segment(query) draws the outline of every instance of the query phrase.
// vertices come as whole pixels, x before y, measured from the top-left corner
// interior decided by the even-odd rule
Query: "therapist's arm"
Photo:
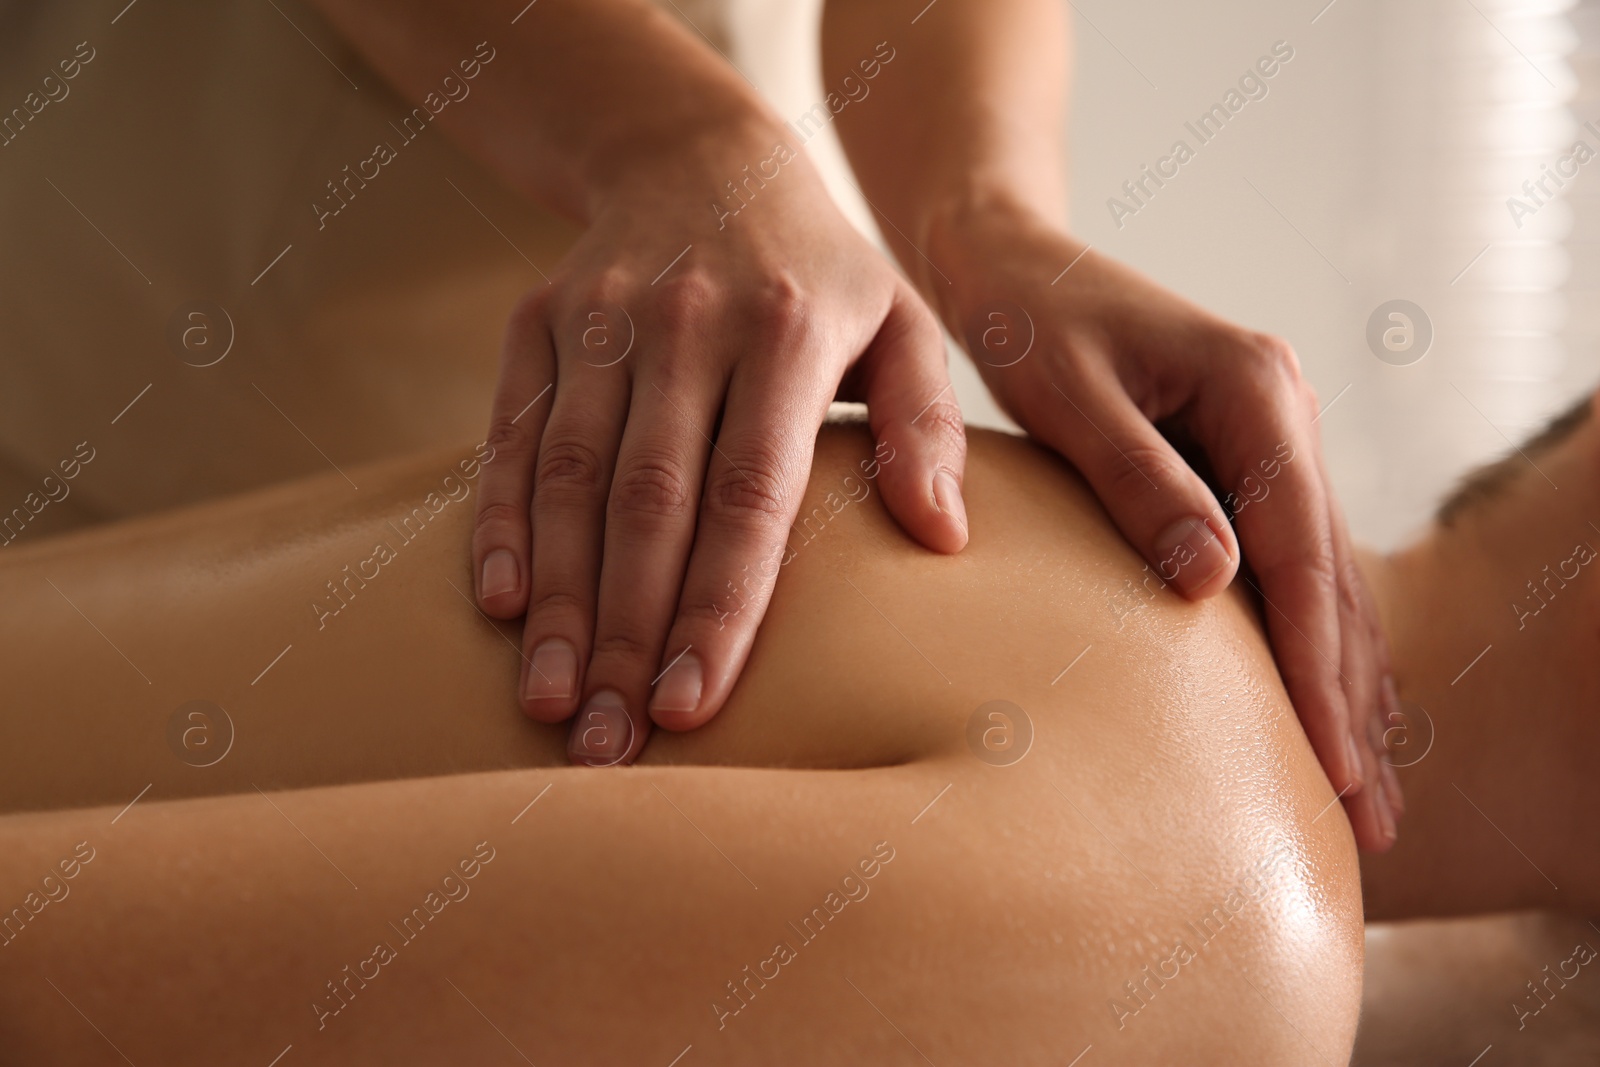
[[[1086,475],[1119,527],[1162,578],[1190,597],[1214,596],[1236,576],[1242,541],[1264,597],[1274,650],[1298,711],[1335,788],[1341,790],[1362,846],[1380,850],[1393,841],[1400,789],[1391,769],[1377,759],[1382,714],[1397,710],[1387,652],[1324,469],[1313,422],[1318,405],[1287,342],[1228,323],[1087,246],[1067,229],[1065,166],[1069,23],[1066,5],[1050,0],[833,0],[824,7],[824,78],[830,87],[873,71],[869,95],[839,112],[837,127],[887,240],[918,287],[965,346],[998,401],[1024,428],[1065,455]],[[1183,437],[1203,451],[1227,492],[1221,505],[1167,438]],[[861,66],[885,45],[895,56],[880,69]]]
[[[805,488],[816,432],[833,398],[864,400],[885,465],[884,501],[906,531],[931,550],[955,553],[968,538],[961,489],[966,445],[935,318],[905,280],[846,222],[784,124],[725,60],[681,22],[644,0],[539,0],[516,16],[515,5],[381,0],[318,0],[332,21],[384,76],[411,98],[422,99],[482,48],[495,51],[466,96],[439,112],[443,130],[515,190],[558,207],[586,227],[580,241],[511,314],[487,436],[498,457],[485,471],[473,548],[477,600],[486,613],[505,620],[526,614],[519,695],[530,716],[555,723],[582,711],[570,752],[577,761],[608,765],[635,757],[652,724],[682,731],[717,714],[745,663]]]
[[[403,95],[419,102],[429,93],[443,94],[447,75],[464,82],[460,61],[493,56],[470,81],[467,97],[440,110],[437,121],[458,143],[511,187],[575,220],[587,223],[608,193],[646,158],[683,159],[706,140],[770,150],[763,127],[772,124],[761,102],[732,69],[702,48],[669,16],[643,0],[538,0],[512,25],[515,6],[480,3],[435,4],[419,0],[312,0],[340,33]]]

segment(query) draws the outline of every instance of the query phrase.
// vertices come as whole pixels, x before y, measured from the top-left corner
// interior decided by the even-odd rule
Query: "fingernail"
[[[1372,752],[1380,761],[1387,752],[1387,748],[1384,736],[1386,731],[1384,723],[1389,720],[1387,705],[1384,701],[1380,689],[1380,706],[1377,713],[1367,716],[1367,731],[1369,743]]]
[[[1384,783],[1385,791],[1397,818],[1403,815],[1406,809],[1403,793],[1397,774],[1392,764],[1380,758],[1380,774]]]
[[[1397,819],[1404,814],[1406,807],[1402,788],[1386,742],[1387,728],[1380,732],[1380,738],[1375,748],[1386,793],[1389,798]],[[1390,726],[1404,726],[1404,716],[1396,685],[1391,674],[1386,673],[1381,680],[1380,689],[1383,701],[1384,719]]]
[[[1381,683],[1381,690],[1385,706],[1384,710],[1386,717],[1390,715],[1398,715],[1401,711],[1400,699],[1398,695],[1397,687],[1391,674],[1386,673],[1383,677]]]
[[[484,559],[480,584],[482,596],[486,598],[514,591],[518,584],[518,566],[515,558],[511,551],[502,548],[491,551]]]
[[[1201,588],[1233,562],[1222,541],[1201,518],[1187,518],[1174,523],[1157,538],[1155,547],[1158,558],[1157,572],[1163,580],[1176,584],[1182,591],[1187,592]]]
[[[573,761],[593,766],[609,766],[621,761],[631,746],[634,729],[620,694],[610,691],[603,691],[593,695],[575,721],[569,739],[569,756]]]
[[[1349,763],[1349,775],[1353,784],[1352,788],[1358,790],[1365,784],[1361,754],[1353,735],[1347,735],[1347,756]]]
[[[945,468],[939,468],[933,477],[933,494],[935,505],[939,511],[950,515],[965,532],[968,527],[967,517],[959,484],[953,474]]]
[[[577,662],[574,647],[564,639],[547,639],[536,647],[531,658],[525,689],[526,700],[567,700],[573,697],[576,685]]]
[[[700,701],[703,683],[702,669],[697,657],[686,652],[670,665],[656,683],[649,708],[651,713],[664,712],[683,714],[695,711]]]
[[[1388,802],[1381,794],[1382,790],[1380,787],[1380,795],[1373,797],[1373,805],[1377,814],[1381,834],[1387,842],[1393,842],[1397,836],[1395,820]]]

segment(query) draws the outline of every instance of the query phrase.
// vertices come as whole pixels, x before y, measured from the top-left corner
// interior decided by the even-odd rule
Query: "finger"
[[[540,721],[557,722],[573,714],[582,683],[582,668],[590,654],[607,498],[630,391],[627,374],[620,366],[600,367],[575,356],[562,359],[561,380],[539,449],[532,503],[533,553],[531,589],[523,639],[524,659],[520,691],[527,714]]]
[[[964,423],[949,375],[942,335],[932,315],[908,289],[898,295],[877,335],[860,361],[861,381],[881,471],[880,482],[886,507],[907,532],[931,550],[957,553],[968,541],[967,519],[961,490],[966,454]]]
[[[1375,605],[1355,560],[1355,546],[1322,458],[1322,445],[1317,442],[1317,462],[1326,492],[1333,536],[1334,568],[1339,580],[1339,637],[1350,718],[1350,734],[1362,751],[1363,778],[1372,785],[1346,801],[1358,845],[1376,854],[1395,844],[1398,820],[1405,804],[1383,737],[1392,702],[1396,702],[1394,682],[1389,676],[1389,649]]]
[[[1367,784],[1357,792],[1345,794],[1343,802],[1358,848],[1365,852],[1380,853],[1388,850],[1394,842],[1395,825],[1391,811],[1383,792],[1379,759],[1369,739],[1382,733],[1375,730],[1356,746],[1362,776]],[[1366,726],[1358,726],[1365,734]]]
[[[1371,742],[1383,790],[1397,825],[1406,808],[1402,787],[1387,744],[1388,730],[1405,722],[1393,673],[1392,651],[1372,592],[1363,579],[1360,586],[1362,612],[1373,655],[1375,673],[1378,680],[1378,693],[1370,728],[1375,736]],[[1339,528],[1345,528],[1341,508],[1339,515]],[[1335,508],[1339,507],[1337,499],[1330,493]],[[1349,549],[1354,555],[1354,547],[1352,542]]]
[[[1396,840],[1397,802],[1388,785],[1395,775],[1382,759],[1387,753],[1382,741],[1384,707],[1387,695],[1383,686],[1386,670],[1386,649],[1376,625],[1375,610],[1356,562],[1355,552],[1341,507],[1328,482],[1317,445],[1329,512],[1338,584],[1342,663],[1351,736],[1361,750],[1363,776],[1368,786],[1346,799],[1346,806],[1358,844],[1367,851],[1382,852]]]
[[[578,762],[612,764],[631,757],[645,737],[647,702],[653,680],[661,671],[662,649],[674,616],[695,533],[696,517],[711,442],[705,434],[713,427],[726,384],[720,370],[697,377],[670,373],[671,359],[661,359],[637,378],[608,503],[593,651],[584,689],[591,694],[569,740],[569,754]],[[596,713],[618,717],[611,730],[594,731],[592,723]]]
[[[1406,808],[1404,794],[1391,753],[1386,742],[1389,730],[1403,723],[1405,718],[1400,703],[1397,688],[1388,665],[1389,655],[1386,638],[1379,634],[1380,648],[1382,703],[1382,726],[1376,746],[1380,764],[1379,771],[1397,823],[1404,815]]]
[[[1196,599],[1212,596],[1227,587],[1238,567],[1239,549],[1232,530],[1210,490],[1136,406],[1113,371],[1095,361],[1082,367],[1068,384],[1052,383],[1062,409],[1047,440],[1077,466],[1126,538],[1140,551],[1161,579],[1186,596]]]
[[[800,385],[772,377],[787,364],[816,365],[816,359],[764,361],[765,370],[742,364],[730,382],[723,425],[709,461],[697,533],[684,585],[649,707],[650,717],[658,726],[682,731],[704,724],[720,710],[746,660],[784,558],[788,533],[806,486],[818,427],[825,415],[831,387],[819,380]]]
[[[1233,488],[1242,501],[1236,516],[1239,536],[1258,579],[1273,648],[1290,697],[1314,749],[1334,788],[1345,796],[1359,791],[1365,778],[1360,749],[1353,738],[1343,671],[1338,579],[1329,504],[1314,437],[1315,398],[1301,381],[1292,351],[1284,343],[1262,337],[1247,357],[1228,353],[1240,369],[1232,380],[1218,379],[1198,404],[1196,427],[1222,483]],[[1240,411],[1253,413],[1242,421]]]
[[[529,589],[531,532],[529,509],[533,485],[534,464],[550,404],[555,372],[555,359],[545,312],[546,289],[523,299],[511,316],[507,326],[486,443],[493,451],[483,465],[472,538],[472,557],[478,603],[487,615],[505,620],[525,612]]]

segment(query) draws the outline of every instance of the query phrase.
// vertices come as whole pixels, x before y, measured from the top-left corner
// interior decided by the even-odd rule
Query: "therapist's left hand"
[[[989,204],[948,214],[933,223],[927,235],[929,261],[943,265],[944,277],[921,280],[952,331],[963,342],[998,402],[1022,427],[1063,454],[1081,471],[1123,533],[1167,586],[1190,599],[1204,599],[1225,590],[1238,572],[1241,539],[1263,600],[1273,650],[1294,705],[1330,782],[1346,805],[1360,846],[1380,851],[1392,844],[1403,803],[1393,768],[1383,760],[1381,715],[1398,711],[1386,646],[1322,461],[1316,429],[1318,405],[1287,342],[1228,323],[1018,208]],[[1225,494],[1220,502],[1168,439],[1184,439],[1203,452]]]

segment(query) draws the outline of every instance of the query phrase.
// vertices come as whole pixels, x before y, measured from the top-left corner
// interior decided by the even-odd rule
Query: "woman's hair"
[[[1435,521],[1441,526],[1450,527],[1463,515],[1500,496],[1540,458],[1554,451],[1590,419],[1593,404],[1587,392],[1579,401],[1553,418],[1533,436],[1501,458],[1471,471],[1462,477],[1455,488],[1440,504],[1435,513]]]

